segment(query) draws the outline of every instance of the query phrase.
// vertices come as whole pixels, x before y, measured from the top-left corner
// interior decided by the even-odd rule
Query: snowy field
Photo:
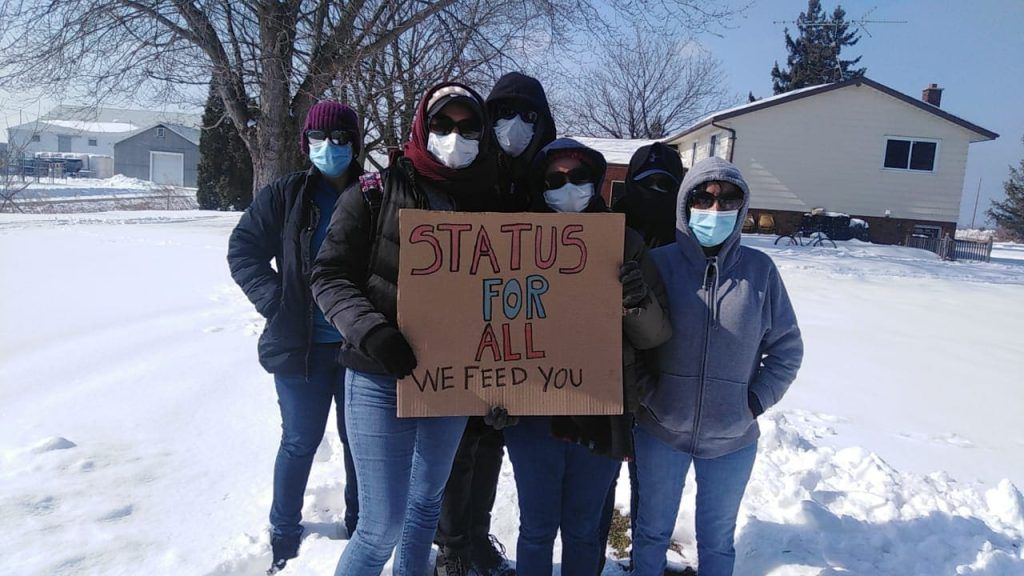
[[[27,187],[16,194],[17,204],[22,211],[32,213],[66,213],[97,212],[113,210],[170,209],[197,209],[195,188],[176,188],[118,174],[107,179],[81,178],[58,178],[40,177],[37,182],[32,177]]]
[[[279,421],[272,380],[256,363],[255,343],[264,323],[230,279],[225,259],[227,239],[238,215],[191,211],[48,215],[0,215],[0,422],[0,554],[7,573],[20,575],[260,575],[270,564],[267,521]],[[997,245],[992,264],[941,262],[928,252],[847,242],[837,249],[775,248],[767,236],[744,240],[770,254],[779,265],[796,307],[806,343],[805,365],[786,399],[764,416],[757,465],[742,508],[738,538],[738,575],[1024,575],[1024,306],[1024,245]],[[339,536],[344,476],[337,437],[330,431],[317,456],[304,510],[308,536],[284,575],[331,574],[345,543]],[[514,555],[517,520],[514,484],[506,461],[493,529]],[[674,563],[694,565],[692,485],[687,489],[675,536]],[[629,503],[625,475],[617,498],[624,512]],[[604,574],[623,573],[611,564]]]

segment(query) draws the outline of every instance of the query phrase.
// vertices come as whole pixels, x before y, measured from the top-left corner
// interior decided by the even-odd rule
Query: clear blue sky
[[[1003,198],[1002,182],[1008,177],[1008,165],[1016,165],[1024,155],[1024,29],[1024,0],[939,1],[935,0],[848,0],[840,2],[850,19],[858,19],[877,5],[869,20],[906,20],[906,24],[868,24],[870,37],[862,33],[859,44],[842,52],[846,58],[862,55],[861,65],[866,67],[868,77],[916,98],[924,87],[933,82],[944,88],[941,108],[1001,135],[996,141],[971,144],[969,154],[960,223],[970,226],[979,177],[982,181],[977,226],[981,226],[991,198]],[[784,25],[772,23],[777,20],[794,20],[807,5],[806,0],[759,0],[728,29],[720,30],[722,37],[706,36],[701,40],[724,64],[732,89],[745,97],[749,90],[759,97],[772,95],[770,69],[775,61],[785,64]],[[823,8],[830,14],[838,2],[822,0]]]

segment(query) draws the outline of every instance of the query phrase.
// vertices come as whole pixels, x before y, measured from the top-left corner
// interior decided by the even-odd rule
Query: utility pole
[[[976,200],[972,217],[972,223],[971,228],[975,230],[975,223],[978,206],[979,201],[980,197],[980,191],[982,178],[980,176],[976,195]]]
[[[854,25],[869,37],[873,37],[867,27],[867,24],[905,24],[909,22],[905,20],[872,20],[868,19],[872,12],[876,11],[877,5],[863,14],[859,19],[846,21],[847,25]],[[795,24],[799,26],[810,27],[826,27],[837,28],[841,23],[834,20],[814,23],[804,22],[800,20],[774,20],[772,24]],[[834,38],[835,42],[833,48],[838,74],[840,48],[838,38]]]

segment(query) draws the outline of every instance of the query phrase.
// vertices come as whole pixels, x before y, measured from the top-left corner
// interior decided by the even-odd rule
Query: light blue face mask
[[[567,181],[561,188],[544,191],[544,197],[545,201],[550,208],[558,212],[568,212],[572,213],[581,212],[588,206],[594,194],[594,183],[576,184]]]
[[[689,227],[700,244],[705,247],[713,247],[722,244],[731,234],[735,228],[738,217],[739,210],[727,211],[705,210],[690,208]]]
[[[314,166],[323,174],[330,178],[337,178],[343,174],[352,161],[353,151],[351,143],[340,146],[329,141],[318,144],[309,144],[309,157]]]

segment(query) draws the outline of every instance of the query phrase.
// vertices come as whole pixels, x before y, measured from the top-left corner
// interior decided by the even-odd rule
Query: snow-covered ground
[[[148,181],[134,178],[119,174],[105,179],[83,178],[58,178],[40,177],[37,182],[34,178],[29,178],[29,185],[18,197],[27,199],[36,198],[55,198],[113,196],[129,194],[133,195],[163,191],[168,187]]]
[[[176,188],[118,174],[107,179],[77,178],[67,178],[61,179],[42,177],[37,181],[31,179],[26,188],[17,192],[15,198],[17,205],[22,211],[32,213],[67,213],[98,212],[114,210],[139,210],[156,209],[177,210],[198,208],[195,188]]]
[[[279,422],[272,380],[256,363],[255,342],[263,322],[230,279],[225,260],[227,237],[238,215],[192,211],[49,215],[0,215],[0,523],[5,528],[0,553],[6,572],[19,575],[260,574],[269,564],[267,513]],[[992,264],[943,262],[924,251],[846,242],[837,249],[775,248],[768,237],[751,236],[744,241],[772,255],[782,271],[805,333],[805,368],[781,405],[764,416],[758,460],[739,519],[737,575],[861,574],[865,575],[1024,574],[1024,380],[1024,246],[997,244]],[[345,543],[339,537],[344,476],[337,437],[330,431],[317,456],[304,511],[309,535],[284,574],[331,574]],[[517,522],[514,483],[507,463],[501,479],[493,529],[513,554]],[[692,482],[677,524],[675,562],[695,564]],[[623,476],[618,496],[621,508],[628,507],[628,484]],[[605,574],[622,574],[611,564]]]

